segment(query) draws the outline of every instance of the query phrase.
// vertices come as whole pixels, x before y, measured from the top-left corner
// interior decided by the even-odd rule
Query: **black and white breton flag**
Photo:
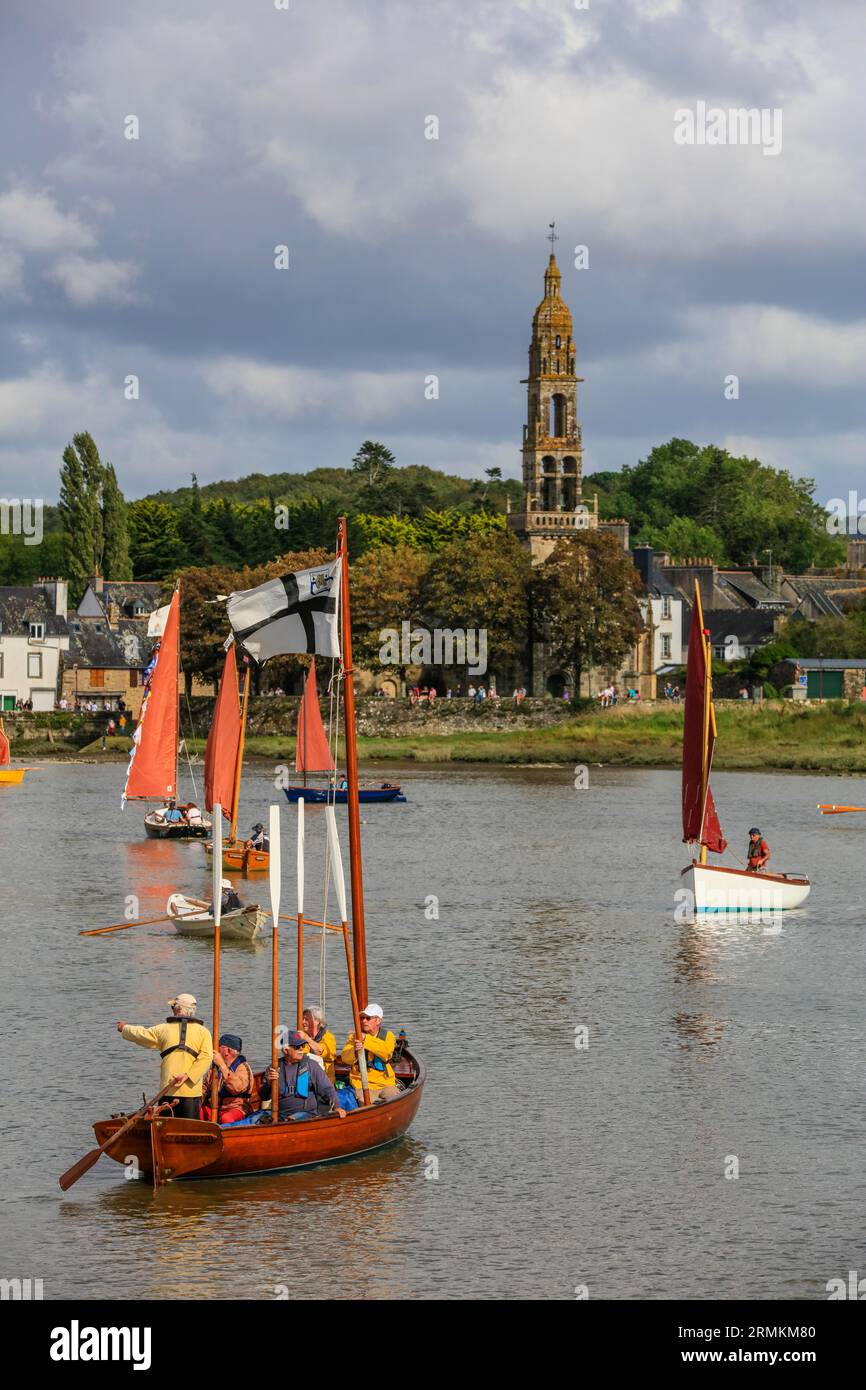
[[[306,653],[340,658],[338,615],[342,559],[338,558],[331,563],[271,580],[252,589],[232,593],[227,602],[227,613],[236,638],[258,663],[262,663],[273,657],[294,653]]]

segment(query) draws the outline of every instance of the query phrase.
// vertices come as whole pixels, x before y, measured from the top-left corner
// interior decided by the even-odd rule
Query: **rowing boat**
[[[146,813],[144,820],[145,831],[149,838],[180,840],[200,840],[206,838],[211,828],[211,822],[204,818],[192,823],[182,819],[177,821],[167,819],[168,805]]]
[[[193,898],[179,892],[170,895],[166,907],[166,913],[171,919],[176,931],[181,935],[214,938],[215,922],[211,906],[206,900]],[[224,939],[251,941],[260,935],[262,927],[267,919],[267,915],[257,903],[221,915],[221,933]]]
[[[291,786],[283,789],[290,804],[301,800],[313,804],[324,804],[329,803],[343,805],[348,803],[349,794],[347,789],[332,786],[319,787],[305,786]],[[406,802],[406,797],[399,784],[382,784],[374,786],[358,788],[358,799],[363,804],[374,802]]]

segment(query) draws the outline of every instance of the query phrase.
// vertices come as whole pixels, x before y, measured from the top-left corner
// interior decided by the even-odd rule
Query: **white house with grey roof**
[[[69,635],[66,615],[67,587],[65,580],[45,579],[32,586],[0,586],[0,710],[14,710],[17,704],[32,701],[34,711],[53,710],[58,692],[61,667],[61,654],[69,650]]]

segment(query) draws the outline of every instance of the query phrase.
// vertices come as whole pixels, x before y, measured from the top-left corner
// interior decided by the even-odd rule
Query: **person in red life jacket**
[[[268,1066],[260,1087],[261,1099],[269,1099],[271,1095],[271,1082],[278,1075],[278,1120],[306,1120],[333,1113],[344,1119],[346,1112],[339,1105],[336,1089],[321,1066],[311,1062],[307,1054],[305,1037],[298,1031],[289,1033],[277,1071]]]
[[[242,1041],[240,1036],[226,1033],[220,1037],[217,1049],[214,1053],[212,1067],[203,1079],[203,1094],[205,1102],[202,1107],[202,1120],[217,1118],[220,1124],[231,1124],[243,1119],[258,1105],[252,1070],[242,1052]],[[214,1071],[218,1072],[218,1118],[214,1117],[210,1104]]]
[[[752,872],[759,872],[763,869],[770,857],[770,850],[767,842],[763,838],[760,829],[753,827],[749,831],[750,839],[747,854],[747,871]]]

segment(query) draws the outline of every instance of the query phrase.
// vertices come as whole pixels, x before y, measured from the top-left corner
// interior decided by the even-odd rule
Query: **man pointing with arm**
[[[160,1082],[161,1088],[171,1084],[171,1093],[164,1098],[168,1102],[174,1102],[174,1115],[179,1118],[200,1119],[203,1079],[213,1061],[213,1048],[211,1034],[200,1018],[196,1017],[197,1000],[191,994],[181,994],[168,1002],[173,1012],[165,1021],[151,1028],[136,1026],[118,1020],[117,1029],[125,1039],[144,1047],[159,1050],[162,1060]]]

